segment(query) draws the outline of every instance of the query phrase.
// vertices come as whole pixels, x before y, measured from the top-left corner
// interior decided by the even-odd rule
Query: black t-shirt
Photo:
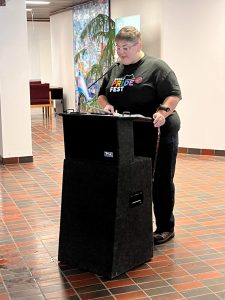
[[[104,95],[107,97],[108,101],[119,113],[123,113],[124,111],[128,111],[132,114],[140,114],[151,117],[156,111],[159,105],[162,104],[166,97],[173,95],[181,98],[181,91],[176,76],[169,66],[162,60],[145,55],[145,56],[136,63],[128,65],[116,65],[105,77],[99,92],[99,95]],[[176,112],[175,112],[166,119],[166,123],[161,128],[163,134],[171,134],[178,131],[180,126],[179,118]]]

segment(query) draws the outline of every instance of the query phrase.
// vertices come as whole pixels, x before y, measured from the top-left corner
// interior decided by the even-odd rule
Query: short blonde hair
[[[131,26],[126,26],[122,28],[121,28],[119,32],[116,34],[115,39],[116,41],[120,40],[124,40],[130,42],[137,42],[141,41],[141,34],[135,27]]]

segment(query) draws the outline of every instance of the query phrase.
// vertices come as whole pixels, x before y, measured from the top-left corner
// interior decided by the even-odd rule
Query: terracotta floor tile
[[[43,296],[47,299],[57,299],[61,297],[65,297],[64,298],[73,296],[78,299],[79,299],[79,298],[76,293],[73,289],[66,290],[62,289],[63,290],[59,290],[52,292],[43,294],[45,295]]]
[[[181,283],[186,283],[193,282],[195,279],[195,277],[190,275],[185,275],[187,276],[182,276],[170,278],[166,280],[169,284],[173,286],[173,285]]]
[[[128,273],[129,277],[134,278],[140,277],[147,276],[155,274],[155,272],[153,270],[149,269],[145,270],[135,271],[129,271]]]
[[[178,284],[174,284],[174,288],[176,288],[176,290],[180,292],[181,291],[187,290],[191,290],[197,288],[203,287],[203,284],[202,283],[198,281],[193,281],[195,282],[182,283]]]
[[[146,298],[146,294],[143,292],[132,292],[134,293],[129,293],[117,295],[115,295],[115,298],[118,300],[136,300]]]
[[[101,290],[99,291],[94,291],[89,293],[79,294],[80,299],[84,300],[91,299],[97,299],[99,298],[103,300],[104,298],[109,296],[111,295],[109,291],[107,290]]]
[[[166,296],[168,294],[172,293],[176,293],[176,290],[171,286],[162,286],[162,287],[147,289],[149,290],[145,290],[146,294],[151,297],[155,296],[159,296],[160,294],[160,296],[164,295]]]
[[[105,286],[103,284],[99,283],[98,284],[92,285],[87,286],[83,287],[76,288],[77,293],[79,294],[83,294],[85,293],[99,291],[106,290]]]
[[[160,295],[151,297],[152,300],[173,300],[184,299],[184,298],[181,294],[174,292],[170,293],[167,293],[165,297],[165,295]]]
[[[224,278],[224,274],[216,271],[212,271],[212,272],[205,273],[201,273],[193,275],[197,280],[204,280],[212,278]]]
[[[180,292],[184,297],[186,299],[203,299],[207,300],[214,299],[219,299],[216,295],[211,293],[210,289],[209,289],[205,287],[202,287],[198,288],[190,289]]]
[[[67,276],[67,279],[72,282],[75,282],[83,280],[92,279],[96,278],[96,275],[91,273],[81,273],[83,274],[71,275]]]
[[[83,287],[87,287],[91,285],[95,285],[96,284],[101,283],[101,280],[97,278],[92,278],[90,279],[86,279],[85,281],[85,279],[77,281],[71,281],[70,283],[72,287],[77,288]]]
[[[133,281],[130,279],[124,279],[120,280],[116,280],[107,282],[105,282],[105,286],[110,289],[110,288],[119,287],[131,285],[133,284]]]

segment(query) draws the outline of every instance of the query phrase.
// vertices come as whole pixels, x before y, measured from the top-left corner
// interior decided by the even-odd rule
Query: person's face
[[[127,65],[137,62],[140,58],[141,43],[139,42],[129,42],[125,40],[117,40],[116,43],[116,50],[122,64]]]

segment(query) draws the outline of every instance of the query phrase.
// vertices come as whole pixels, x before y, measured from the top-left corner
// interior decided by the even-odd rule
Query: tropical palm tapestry
[[[92,85],[94,82],[103,75],[105,71],[111,66],[114,61],[114,48],[115,26],[114,21],[111,20],[109,16],[109,5],[108,0],[97,0],[82,4],[74,7],[73,20],[74,42],[74,66],[75,82],[76,98],[82,99],[83,102],[90,105],[94,103],[94,106],[100,83],[99,81]]]

